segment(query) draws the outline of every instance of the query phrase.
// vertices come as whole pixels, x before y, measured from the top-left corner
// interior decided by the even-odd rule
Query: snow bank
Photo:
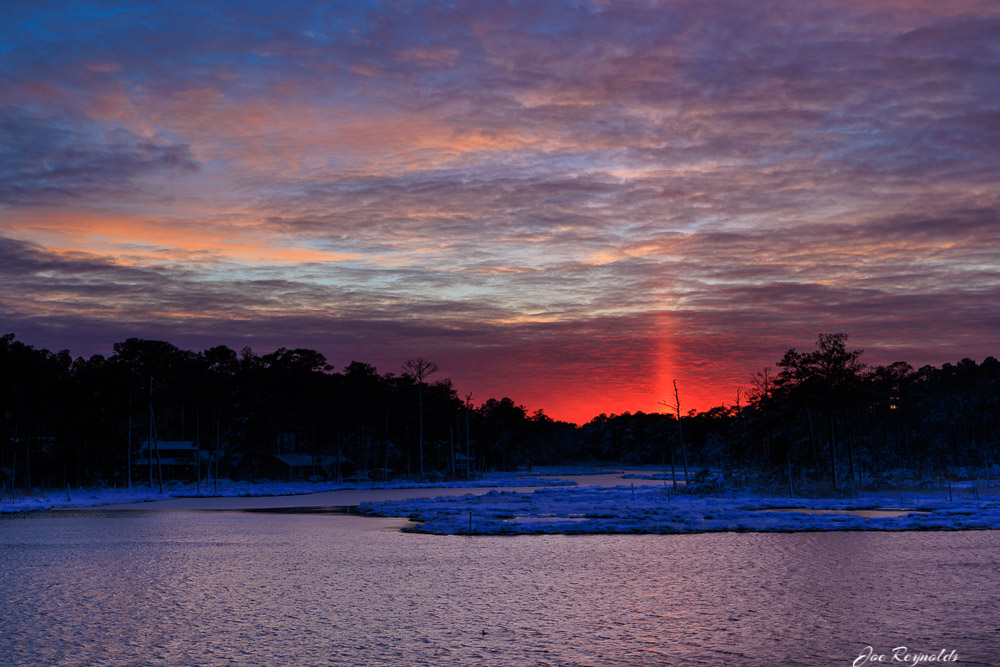
[[[403,530],[436,534],[466,534],[470,533],[500,535],[556,533],[573,534],[745,532],[775,532],[851,530],[960,530],[1000,528],[1000,499],[948,501],[947,496],[887,495],[853,499],[793,499],[734,494],[705,497],[677,494],[663,487],[620,487],[612,488],[577,488],[543,489],[530,493],[491,491],[484,495],[369,503],[361,506],[361,512],[371,515],[408,517],[415,523]],[[849,513],[854,511],[905,509],[901,516],[868,517]],[[816,513],[817,509],[838,511]]]
[[[669,480],[669,471],[664,472],[663,467],[659,465],[640,465],[634,464],[626,465],[614,462],[602,463],[588,463],[561,465],[533,466],[527,471],[523,471],[516,473],[494,473],[499,475],[508,474],[522,475],[527,474],[542,476],[588,476],[605,475],[614,473],[623,478],[629,478],[633,476],[640,479],[644,474],[659,475],[666,475]],[[682,473],[678,472],[678,477],[683,477]]]
[[[483,479],[428,483],[408,481],[352,483],[322,482],[246,482],[220,481],[216,493],[213,484],[202,484],[200,492],[196,484],[166,483],[161,494],[157,487],[135,486],[132,490],[102,488],[40,491],[30,496],[0,496],[0,514],[25,511],[78,508],[184,498],[286,496],[345,490],[453,488],[571,486],[574,482],[550,478],[488,473]]]

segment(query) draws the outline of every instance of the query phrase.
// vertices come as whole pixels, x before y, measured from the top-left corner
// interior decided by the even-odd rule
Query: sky
[[[29,344],[79,355],[110,354],[113,343],[131,337],[161,339],[193,351],[219,345],[265,353],[280,347],[317,349],[338,369],[357,359],[397,374],[408,357],[430,358],[474,403],[502,395],[556,418],[583,423],[598,413],[665,411],[676,379],[683,411],[731,404],[756,371],[776,363],[786,349],[812,350],[818,333],[846,332],[869,363],[939,364],[1000,353],[1000,2],[972,0],[702,0],[659,2],[175,2],[0,2],[0,329]]]

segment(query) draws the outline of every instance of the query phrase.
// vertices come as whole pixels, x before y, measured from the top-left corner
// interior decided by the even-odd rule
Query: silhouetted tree
[[[354,361],[337,374],[318,351],[282,348],[264,354],[218,346],[198,353],[182,350],[167,342],[132,338],[115,344],[112,356],[71,359],[69,353],[37,349],[8,334],[0,336],[0,480],[3,494],[37,487],[130,482],[135,444],[153,429],[164,439],[193,439],[207,444],[210,477],[255,478],[265,473],[267,461],[282,451],[338,456],[337,476],[351,460],[359,476],[380,469],[382,478],[410,470],[412,445],[417,443],[420,470],[453,470],[455,454],[449,442],[464,435],[468,467],[510,470],[524,464],[587,460],[651,463],[664,461],[664,436],[671,453],[681,444],[696,460],[749,480],[751,470],[776,488],[790,484],[796,469],[806,482],[831,480],[837,486],[887,483],[897,469],[922,475],[964,475],[972,465],[992,470],[1000,451],[1000,363],[993,357],[915,369],[902,362],[870,368],[861,363],[861,351],[848,349],[845,334],[821,334],[811,352],[786,351],[775,377],[766,369],[754,377],[745,403],[683,415],[676,392],[673,414],[601,414],[580,428],[552,419],[541,409],[530,413],[511,399],[488,399],[478,408],[459,398],[451,381],[427,382],[437,365],[416,357],[403,375],[381,374],[371,365]],[[152,402],[149,396],[149,377],[155,378]]]
[[[424,431],[423,426],[424,414],[423,407],[423,389],[425,379],[439,370],[438,365],[421,357],[418,357],[407,360],[403,365],[403,369],[404,373],[412,377],[417,383],[419,407],[419,468],[421,477],[424,477],[423,436]]]

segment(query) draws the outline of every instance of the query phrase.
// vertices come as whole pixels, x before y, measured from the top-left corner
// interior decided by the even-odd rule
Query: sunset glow
[[[21,3],[6,7],[0,34],[0,328],[35,346],[109,355],[113,343],[129,337],[157,338],[194,351],[217,345],[316,348],[338,369],[357,359],[396,374],[407,357],[431,358],[473,402],[504,396],[560,419],[583,422],[600,413],[666,410],[676,378],[684,411],[734,403],[737,389],[790,347],[809,348],[819,332],[846,331],[869,363],[937,364],[998,354],[1000,329],[1000,5],[982,2],[745,2],[510,3],[489,1],[448,4],[178,3],[170,7],[93,3]]]

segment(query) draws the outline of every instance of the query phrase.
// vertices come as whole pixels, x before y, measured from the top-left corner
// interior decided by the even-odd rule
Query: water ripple
[[[997,664],[996,618],[1000,618],[999,533],[842,533],[488,537],[439,537],[398,533],[399,521],[335,515],[284,515],[196,512],[47,514],[0,520],[0,569],[5,600],[1,610],[0,665],[398,665],[402,664],[535,665],[848,665],[867,644],[883,651],[903,645],[928,652],[955,648],[965,664]]]

